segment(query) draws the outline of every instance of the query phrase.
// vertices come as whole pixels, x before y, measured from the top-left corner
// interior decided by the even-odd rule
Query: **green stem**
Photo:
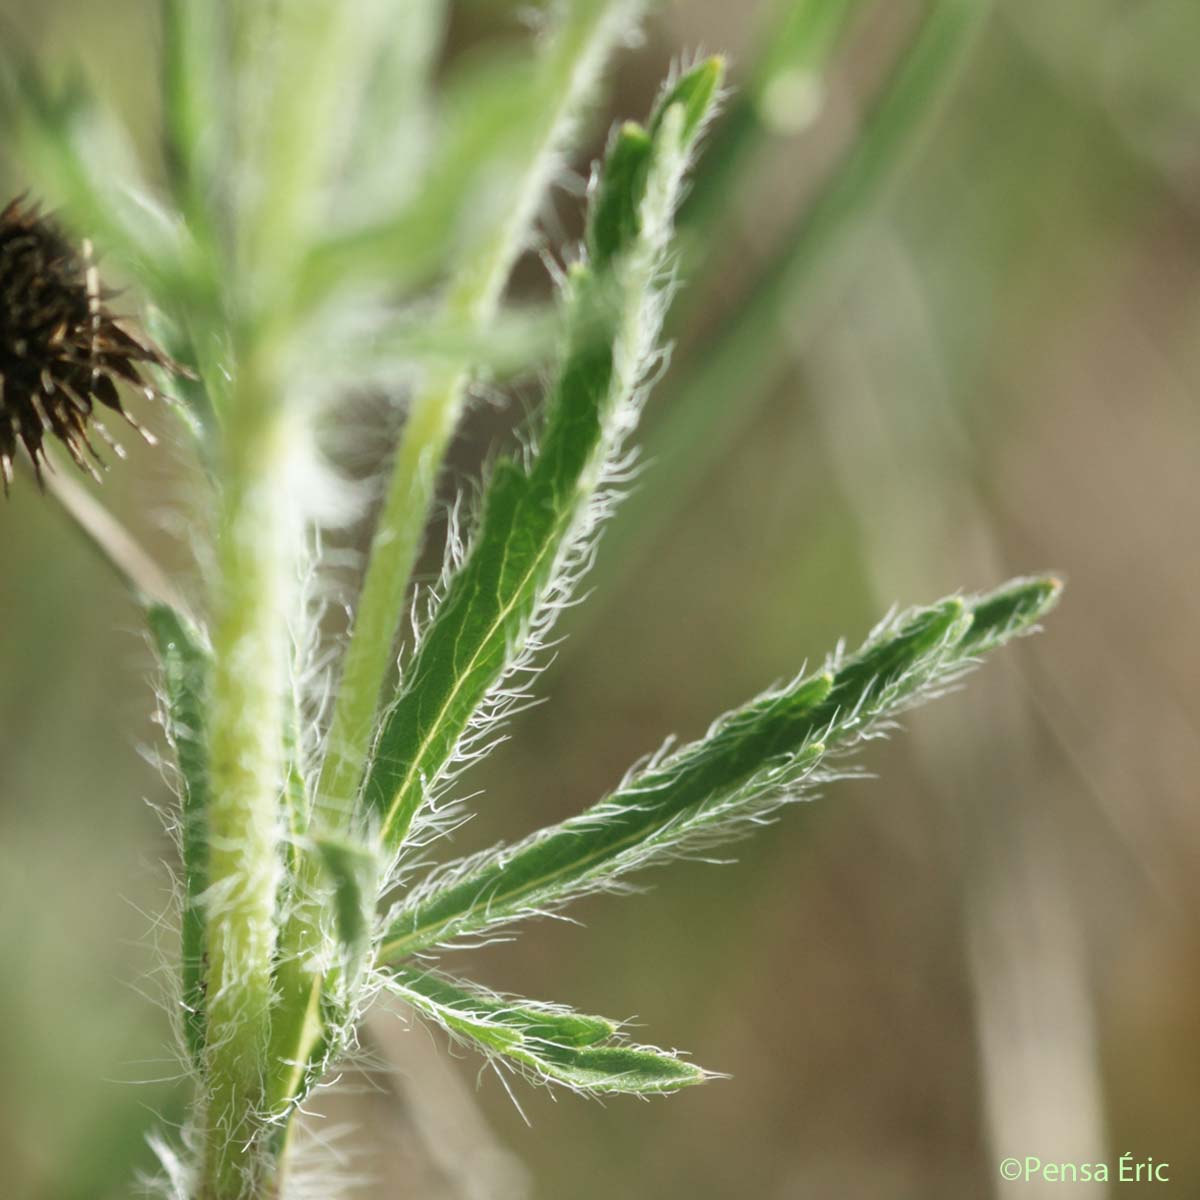
[[[302,4],[279,6],[266,67],[247,65],[243,79],[265,74],[267,82],[263,99],[259,141],[252,143],[259,186],[256,194],[246,198],[246,228],[251,236],[247,249],[259,275],[268,276],[256,285],[263,302],[273,307],[280,297],[271,284],[284,288],[295,283],[295,271],[320,219],[328,168],[337,149],[345,109],[354,101],[347,82],[365,75],[360,61],[371,41],[362,37],[354,15],[357,6],[342,0],[307,0]]]
[[[276,942],[275,907],[281,868],[279,853],[279,800],[286,712],[282,688],[287,668],[286,621],[295,577],[293,519],[288,484],[291,427],[279,402],[279,391],[263,357],[247,354],[233,389],[217,535],[217,589],[213,604],[213,664],[209,704],[209,748],[212,789],[209,816],[207,1103],[203,1200],[232,1200],[261,1195],[274,1171],[258,1127],[263,1113],[272,997],[272,968]]]

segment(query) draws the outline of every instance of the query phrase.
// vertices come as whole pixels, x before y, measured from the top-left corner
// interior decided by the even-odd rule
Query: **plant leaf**
[[[168,312],[183,297],[194,295],[194,276],[201,268],[180,222],[151,198],[134,152],[122,129],[109,119],[80,78],[54,88],[42,78],[33,62],[20,58],[14,65],[0,63],[0,114],[10,128],[15,150],[25,170],[50,201],[61,206],[64,219],[80,237],[95,238],[102,248],[125,260]]]
[[[160,602],[148,609],[148,623],[160,659],[165,696],[165,728],[176,757],[182,783],[180,837],[184,893],[182,906],[181,959],[183,1022],[186,1045],[194,1063],[199,1063],[205,1036],[205,917],[201,899],[208,885],[206,816],[209,796],[208,764],[204,733],[205,692],[210,655],[200,633],[174,609]]]
[[[343,828],[359,794],[371,746],[378,733],[384,685],[395,664],[395,640],[434,497],[437,476],[461,416],[472,365],[470,358],[427,372],[412,397],[379,512],[329,728],[328,747],[317,790],[318,814],[334,828]],[[447,198],[451,209],[466,199],[475,217],[482,208],[482,220],[465,238],[441,304],[446,318],[462,318],[481,330],[491,324],[514,264],[527,246],[545,192],[559,168],[561,156],[615,43],[636,25],[642,0],[579,0],[560,9],[528,78],[540,98],[521,119],[502,122],[504,136],[518,138],[507,154],[508,168],[502,180],[476,180],[471,190]],[[490,103],[465,105],[468,124],[506,111],[526,72],[521,70]],[[467,155],[464,160],[471,171],[480,155]],[[430,191],[428,177],[419,191],[423,196]]]
[[[347,979],[352,983],[356,979],[369,947],[373,925],[379,873],[377,856],[370,848],[348,840],[323,837],[315,839],[315,846],[323,867],[333,885],[335,929],[344,952]]]
[[[505,997],[472,984],[465,984],[433,971],[402,966],[389,970],[390,979],[446,1009],[468,1014],[515,1029],[524,1039],[544,1042],[563,1047],[579,1048],[610,1040],[617,1034],[617,1025],[604,1018],[579,1014],[565,1008],[538,1002],[520,1001]]]
[[[786,802],[805,797],[804,784],[837,777],[825,765],[866,739],[886,731],[894,716],[952,684],[980,655],[1029,630],[1057,601],[1061,585],[1051,578],[1019,579],[992,593],[971,599],[954,598],[884,621],[854,657],[833,656],[820,673],[763,695],[717,721],[706,737],[672,753],[663,752],[631,775],[608,798],[581,815],[534,834],[514,846],[505,846],[446,867],[416,888],[393,921],[378,956],[381,962],[397,961],[413,953],[462,936],[475,936],[537,913],[551,911],[586,892],[609,887],[623,874],[659,860],[727,841]]]
[[[192,3],[187,0],[159,0],[162,31],[164,157],[178,208],[185,213],[194,230],[209,223],[211,205],[216,205],[221,181],[221,146],[230,135],[229,87],[221,72],[228,58],[218,5]]]
[[[585,567],[595,528],[608,509],[603,499],[605,482],[619,474],[618,449],[639,415],[639,388],[651,360],[662,311],[659,285],[669,244],[672,218],[700,120],[698,93],[712,100],[722,70],[717,60],[702,64],[672,89],[683,98],[654,116],[654,138],[635,125],[622,126],[609,146],[608,163],[590,217],[587,242],[603,266],[613,267],[602,275],[580,263],[568,281],[566,346],[538,450],[530,466],[504,460],[496,469],[484,501],[480,526],[463,566],[450,578],[445,594],[406,671],[404,685],[383,726],[365,785],[365,804],[379,819],[383,843],[393,852],[400,848],[423,804],[443,781],[449,763],[469,761],[479,742],[522,694],[504,690],[504,681],[524,665]]]
[[[654,1048],[631,1045],[618,1039],[616,1024],[603,1018],[584,1016],[558,1006],[507,998],[482,988],[427,971],[399,968],[391,973],[386,986],[424,1017],[432,1020],[458,1040],[472,1042],[488,1056],[498,1056],[537,1081],[562,1084],[575,1090],[596,1094],[651,1094],[672,1091],[710,1078],[709,1074],[671,1053]]]
[[[527,1063],[541,1078],[591,1094],[621,1094],[644,1095],[671,1093],[683,1087],[705,1082],[713,1077],[710,1073],[668,1052],[651,1047],[612,1045],[570,1050],[556,1049],[540,1054],[528,1053]]]

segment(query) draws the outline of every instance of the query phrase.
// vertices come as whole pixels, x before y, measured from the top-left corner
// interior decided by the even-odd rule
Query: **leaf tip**
[[[1064,588],[1064,580],[1057,573],[1016,578],[993,592],[978,598],[972,607],[972,624],[965,640],[973,650],[986,649],[1035,630],[1038,622],[1056,606]]]
[[[725,56],[712,55],[700,61],[664,90],[651,121],[651,133],[657,132],[670,108],[677,105],[682,107],[684,114],[681,134],[684,144],[693,142],[712,113],[724,80],[727,66]]]

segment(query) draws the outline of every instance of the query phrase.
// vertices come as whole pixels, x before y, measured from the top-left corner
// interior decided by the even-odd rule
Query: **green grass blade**
[[[659,286],[670,242],[672,217],[694,142],[719,85],[722,64],[714,60],[698,66],[669,90],[647,129],[627,124],[615,134],[591,216],[586,240],[601,275],[583,264],[573,269],[568,285],[568,330],[563,361],[536,456],[528,467],[506,460],[496,469],[484,502],[479,530],[464,564],[449,580],[446,593],[406,672],[403,689],[386,717],[366,782],[364,801],[379,821],[382,840],[389,850],[399,850],[419,811],[452,763],[465,761],[514,700],[504,681],[524,666],[585,565],[597,523],[608,511],[596,498],[613,474],[622,441],[635,423],[663,307]]]
[[[510,1065],[534,1081],[566,1086],[574,1090],[596,1095],[615,1094],[647,1095],[673,1091],[711,1078],[708,1073],[673,1054],[655,1048],[630,1045],[618,1038],[617,1025],[603,1018],[582,1016],[560,1007],[503,997],[487,990],[433,973],[400,968],[391,975],[386,986],[421,1015],[440,1026],[456,1040],[473,1044],[495,1062]]]
[[[208,765],[204,734],[205,692],[210,656],[199,632],[173,608],[158,603],[148,610],[149,626],[161,664],[165,701],[165,728],[176,757],[182,786],[180,831],[183,895],[181,937],[182,1004],[185,1045],[194,1064],[199,1065],[205,1037],[205,915],[201,899],[208,885],[206,816],[209,794]]]
[[[1057,600],[1061,584],[1047,577],[1015,581],[993,593],[970,599],[953,598],[885,621],[852,658],[835,655],[820,673],[762,696],[719,720],[704,739],[649,761],[592,810],[519,842],[449,866],[416,889],[391,925],[380,952],[380,962],[394,961],[461,935],[476,935],[535,913],[553,910],[582,894],[608,886],[621,875],[660,860],[724,842],[787,801],[804,797],[804,783],[836,777],[826,767],[902,712],[954,682],[981,654],[1031,629]]]

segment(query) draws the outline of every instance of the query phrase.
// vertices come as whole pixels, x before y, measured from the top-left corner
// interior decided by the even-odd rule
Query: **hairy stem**
[[[218,520],[218,580],[214,602],[212,679],[209,700],[209,746],[212,793],[209,816],[207,1108],[203,1200],[228,1200],[259,1195],[269,1173],[256,1123],[263,1110],[276,934],[274,917],[280,872],[278,815],[285,718],[283,687],[287,666],[286,626],[295,571],[288,479],[291,431],[279,404],[272,373],[260,357],[249,355],[235,383]]]

